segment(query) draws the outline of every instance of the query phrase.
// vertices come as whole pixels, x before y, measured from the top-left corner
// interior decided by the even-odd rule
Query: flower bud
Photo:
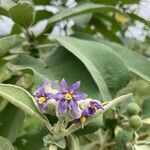
[[[136,115],[134,115],[130,117],[129,122],[130,125],[133,129],[138,130],[142,125],[142,121],[140,117]]]
[[[128,112],[129,116],[136,115],[138,114],[140,110],[139,106],[135,103],[130,103],[127,107],[127,114]]]
[[[49,114],[53,116],[54,115],[56,115],[56,109],[57,103],[55,99],[51,99],[49,100],[48,100],[45,111],[45,113]]]

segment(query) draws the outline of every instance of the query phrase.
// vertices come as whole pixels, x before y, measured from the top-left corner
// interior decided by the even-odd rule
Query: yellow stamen
[[[39,104],[44,104],[46,100],[46,98],[45,97],[41,97],[37,100],[39,100]]]
[[[67,99],[69,101],[73,99],[73,95],[71,93],[67,92],[64,97],[66,101]]]
[[[82,123],[85,123],[87,120],[88,119],[84,116],[83,115],[80,119],[81,124]]]
[[[95,104],[91,104],[91,108],[94,109],[95,108]]]

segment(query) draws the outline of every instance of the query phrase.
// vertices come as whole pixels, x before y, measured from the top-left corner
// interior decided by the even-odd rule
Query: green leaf
[[[20,87],[8,84],[0,84],[0,96],[1,96],[10,102],[14,105],[22,110],[27,113],[37,118],[46,123],[47,123],[47,121],[46,117],[43,116],[35,105],[35,98],[30,95],[31,94],[27,92],[27,91]]]
[[[84,39],[97,42],[97,43],[101,43],[110,48],[111,48],[116,55],[118,55],[123,62],[124,60],[124,62],[128,69],[142,78],[146,80],[150,81],[150,68],[149,70],[150,62],[145,58],[147,57],[142,56],[142,55],[135,52],[130,49],[129,49],[126,47],[115,43],[106,41],[93,38],[91,35],[78,33],[78,34],[73,35],[81,39]]]
[[[31,3],[23,2],[25,3],[19,3],[11,8],[9,10],[10,15],[14,22],[25,28],[29,27],[33,21],[34,17],[34,11],[33,7]]]
[[[102,116],[99,117],[94,119],[90,122],[90,123],[85,126],[84,126],[83,130],[82,128],[74,132],[75,134],[79,136],[82,135],[90,134],[95,132],[101,127],[102,123]]]
[[[128,13],[129,16],[132,20],[134,22],[137,20],[143,23],[148,26],[150,26],[150,21],[146,20],[143,18],[133,13]]]
[[[113,94],[115,93],[127,84],[129,80],[129,76],[128,71],[124,64],[116,54],[108,47],[102,44],[95,42],[91,41],[81,40],[75,38],[69,37],[55,37],[58,42],[67,49],[71,52],[82,61],[87,68],[94,80],[98,87],[101,94],[102,98],[104,101],[111,100],[111,95],[110,97],[109,89]]]
[[[67,138],[67,142],[68,140],[67,144],[69,145],[67,145],[70,150],[80,150],[79,140],[77,136],[73,134],[70,134]]]
[[[49,5],[51,0],[33,0],[33,3],[36,5]]]
[[[95,18],[93,17],[92,21],[91,19],[91,24],[92,24],[96,27],[97,31],[101,33],[104,37],[110,40],[115,42],[123,44],[122,43],[122,42],[120,38],[115,35],[117,34],[115,34],[110,30],[108,30],[107,25],[105,25],[103,21],[102,22],[99,18]]]
[[[17,4],[12,0],[1,0],[0,2],[1,6],[7,10],[8,10],[15,5]]]
[[[0,15],[9,16],[9,14],[7,10],[1,6],[0,7]]]
[[[111,48],[124,62],[130,71],[136,74],[142,78],[146,80],[150,81],[150,61],[149,61],[143,56],[135,52],[134,52],[131,50],[118,44],[112,42],[102,41],[100,41]]]
[[[124,4],[128,4],[139,3],[140,0],[90,0],[94,2],[100,3],[103,4],[101,3],[106,4],[110,4],[108,5],[113,4],[118,4],[120,2]]]
[[[0,56],[2,56],[6,54],[6,52],[7,54],[9,50],[20,45],[21,43],[22,45],[23,39],[18,35],[14,35],[6,37],[0,39]]]
[[[57,140],[50,134],[47,135],[43,137],[44,145],[44,146],[49,147],[49,145],[52,145],[50,144],[55,145],[60,148],[63,149],[66,147],[66,141],[64,137],[60,138]]]
[[[150,117],[150,108],[149,110],[150,106],[150,97],[146,99],[145,99],[143,104],[142,105],[142,113],[145,118],[146,118]]]
[[[81,86],[81,90],[87,93],[88,93],[88,95],[96,99],[99,99],[99,92],[97,87],[91,76],[81,61],[72,54],[63,48],[61,47],[57,49],[50,55],[49,55],[45,61],[45,66],[38,60],[26,55],[21,55],[18,59],[16,63],[16,68],[20,70],[32,70],[34,74],[34,79],[37,85],[38,83],[38,85],[46,78],[48,78],[50,80],[62,80],[64,77],[71,85],[74,81],[81,80],[82,84]],[[60,62],[57,61],[59,60]],[[61,66],[60,64],[61,61]]]
[[[53,14],[52,12],[45,10],[37,10],[35,14],[35,18],[34,23],[36,23],[45,19],[49,19]]]
[[[3,150],[15,150],[13,146],[9,140],[1,136],[0,137],[0,149]]]
[[[88,13],[92,13],[97,12],[97,13],[99,12],[103,13],[108,12],[117,12],[123,15],[126,15],[114,7],[110,6],[100,5],[101,4],[87,3],[84,4],[83,4],[73,8],[64,9],[57,14],[55,15],[49,19],[47,25],[45,29],[41,34],[45,32],[46,31],[47,31],[56,23],[62,20],[75,16]]]
[[[80,80],[81,82],[81,91],[85,92],[90,96],[88,97],[92,97],[96,99],[100,99],[99,91],[97,87],[90,74],[82,62],[71,53],[62,47],[60,47],[51,54],[45,61],[46,64],[48,68],[46,69],[52,72],[50,73],[53,73],[54,79],[58,80],[62,80],[64,78],[71,84],[76,81]]]
[[[76,26],[82,29],[83,28],[85,28],[88,23],[91,19],[92,15],[91,13],[87,13],[89,14],[85,14],[78,16],[76,16],[72,18],[74,21]],[[78,30],[78,29],[77,28],[77,30]]]
[[[18,34],[22,32],[22,31],[19,25],[18,24],[14,24],[11,30],[11,33],[9,33],[13,35],[14,34]]]
[[[12,142],[14,142],[22,126],[24,118],[24,114],[21,110],[17,108],[13,105],[9,103],[3,110],[0,114],[0,135],[8,139]]]
[[[38,132],[33,134],[25,135],[22,136],[18,138],[17,139],[14,144],[17,149],[22,150],[33,150],[33,148],[37,150],[41,150],[44,146],[43,137],[48,134],[48,130],[46,128],[42,128],[41,131]]]
[[[35,81],[38,85],[41,84],[42,81],[46,78],[51,79],[55,79],[55,77],[54,77],[52,72],[48,69],[46,69],[46,65],[45,65],[38,59],[36,59],[28,55],[20,55],[20,58],[19,56],[17,60],[16,58],[16,64],[15,62],[16,66],[15,64],[16,69],[21,70],[32,70],[34,74],[34,79]]]

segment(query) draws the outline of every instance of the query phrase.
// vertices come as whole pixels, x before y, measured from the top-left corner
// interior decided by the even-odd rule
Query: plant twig
[[[98,117],[109,109],[110,109],[114,106],[115,106],[119,103],[125,100],[131,96],[133,95],[131,94],[126,94],[128,95],[124,95],[119,97],[115,99],[110,102],[108,102],[110,103],[104,106],[104,110],[98,110],[95,115],[88,119],[87,122],[86,121],[84,125],[86,125],[92,121],[94,119]],[[82,126],[82,124],[72,124],[66,131],[58,136],[58,137],[62,137],[70,135],[71,133],[81,128]]]
[[[57,146],[53,144],[50,144],[49,149],[50,150],[57,150]]]

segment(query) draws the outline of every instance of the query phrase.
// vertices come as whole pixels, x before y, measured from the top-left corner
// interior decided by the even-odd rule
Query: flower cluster
[[[80,92],[79,93],[80,81],[74,83],[73,85],[69,86],[65,80],[63,79],[60,84],[60,89],[54,92],[52,91],[54,90],[49,90],[47,89],[52,89],[52,87],[56,85],[56,81],[49,82],[47,81],[42,84],[35,92],[36,101],[40,110],[45,111],[47,105],[49,100],[55,99],[55,100],[57,103],[57,107],[56,112],[57,110],[58,114],[65,114],[69,109],[71,112],[75,122],[85,123],[87,119],[88,118],[93,115],[95,114],[95,113],[98,109],[102,109],[103,111],[103,107],[102,105],[99,101],[95,100],[92,100],[87,103],[86,109],[80,109],[78,102],[79,101],[85,101],[87,94]]]
[[[76,124],[77,123],[81,123],[84,124],[90,116],[92,116],[97,112],[95,111],[99,109],[104,110],[104,109],[102,105],[99,101],[95,100],[90,100],[92,101],[89,101],[87,105],[87,109],[83,109],[79,118],[75,119]]]

